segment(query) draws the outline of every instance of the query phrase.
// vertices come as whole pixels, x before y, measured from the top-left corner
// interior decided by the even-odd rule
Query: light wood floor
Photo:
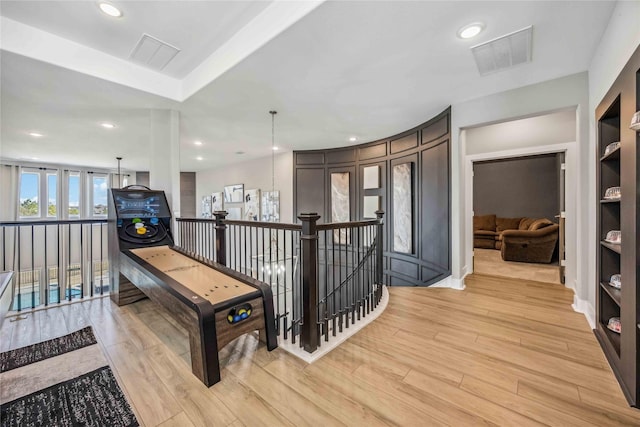
[[[91,323],[106,355],[140,422],[148,426],[274,426],[393,425],[414,426],[447,425],[531,425],[586,426],[640,425],[640,411],[629,408],[584,317],[570,309],[572,293],[559,285],[477,275],[466,278],[467,290],[390,288],[390,304],[382,316],[334,351],[310,366],[279,350],[269,353],[254,335],[243,336],[224,349],[222,382],[208,389],[189,373],[187,336],[152,303],[146,300],[119,309],[106,298],[35,313],[24,320],[3,325],[0,338],[3,351],[72,331]]]
[[[493,249],[474,248],[474,272],[480,274],[497,276],[517,279],[532,280],[560,284],[559,267],[557,263],[553,264],[533,263],[515,262],[502,260],[500,251]]]

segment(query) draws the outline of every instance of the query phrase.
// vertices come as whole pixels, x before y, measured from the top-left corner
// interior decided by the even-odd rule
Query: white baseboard
[[[433,284],[428,287],[433,288],[449,288],[457,290],[464,290],[465,286],[464,281],[464,277],[459,279],[453,278],[453,276],[448,276],[440,281]]]
[[[381,299],[376,309],[356,323],[352,325],[348,328],[344,328],[342,333],[337,333],[336,337],[330,336],[329,342],[322,341],[320,346],[312,353],[308,353],[299,346],[300,343],[292,344],[290,340],[285,340],[278,336],[278,346],[282,349],[310,364],[319,359],[337,347],[342,343],[369,324],[382,314],[389,302],[389,293],[386,286],[383,286]]]
[[[574,301],[572,305],[574,311],[584,314],[585,317],[591,328],[591,329],[595,329],[595,310],[589,301],[578,298],[574,293]]]

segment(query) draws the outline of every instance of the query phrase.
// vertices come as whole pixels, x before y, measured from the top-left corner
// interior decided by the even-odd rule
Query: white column
[[[180,217],[180,154],[179,131],[179,112],[172,110],[163,110],[155,109],[150,111],[150,129],[149,172],[150,188],[156,190],[164,190],[174,218]]]

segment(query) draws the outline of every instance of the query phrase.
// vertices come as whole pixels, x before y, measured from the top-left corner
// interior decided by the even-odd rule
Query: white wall
[[[271,156],[245,162],[232,164],[227,167],[203,171],[196,173],[196,205],[197,215],[201,217],[201,201],[203,196],[209,195],[213,192],[222,191],[225,185],[238,184],[244,184],[245,190],[252,189],[259,189],[265,191],[270,191],[272,187],[271,162]],[[274,189],[280,191],[280,217],[282,223],[294,223],[292,216],[293,212],[293,152],[288,152],[275,155],[275,184]]]
[[[465,221],[466,214],[473,208],[464,200],[471,184],[465,180],[464,171],[467,148],[470,144],[465,129],[523,118],[538,116],[563,110],[573,111],[575,115],[575,145],[576,149],[574,173],[574,181],[578,183],[574,193],[577,215],[575,223],[576,270],[571,280],[569,286],[575,289],[578,296],[583,299],[587,299],[590,287],[586,279],[588,260],[588,197],[592,190],[594,184],[588,181],[588,173],[589,161],[593,158],[588,141],[588,117],[589,113],[588,94],[588,79],[587,72],[576,74],[452,105],[452,161],[453,247],[453,273],[454,279],[462,278],[470,269],[471,258],[466,251],[466,242],[472,241],[472,226]],[[475,147],[471,150],[484,150],[480,147]],[[549,145],[541,141],[539,145]],[[484,151],[494,149],[485,147]]]
[[[478,127],[471,128],[466,130],[466,154],[469,155],[531,147],[542,145],[565,143],[576,141],[576,119],[575,108],[559,112]]]

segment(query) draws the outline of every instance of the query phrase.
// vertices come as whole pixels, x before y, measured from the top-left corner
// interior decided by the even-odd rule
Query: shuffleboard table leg
[[[190,332],[190,349],[191,355],[192,371],[205,385],[209,387],[220,381],[221,377],[220,372],[217,343],[217,338],[215,322],[215,318],[211,315],[211,319],[201,320],[200,330],[195,333]]]

